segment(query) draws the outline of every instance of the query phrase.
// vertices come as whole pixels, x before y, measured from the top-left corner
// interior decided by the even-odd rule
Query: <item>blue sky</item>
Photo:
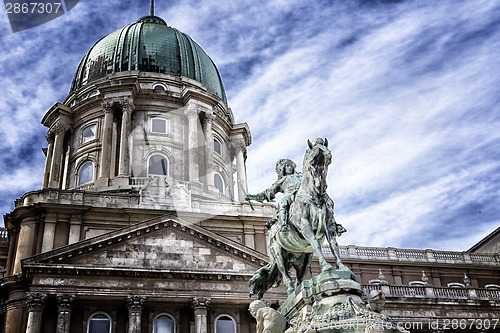
[[[275,181],[274,164],[278,158],[289,157],[301,165],[306,140],[321,136],[329,139],[334,158],[328,178],[330,194],[335,201],[337,220],[350,230],[338,240],[342,245],[388,246],[425,249],[466,250],[499,226],[500,216],[500,2],[475,0],[405,1],[240,0],[170,1],[156,0],[156,13],[170,25],[190,35],[207,51],[219,68],[236,121],[249,123],[254,143],[249,147],[247,164],[250,192],[258,192]],[[6,13],[0,12],[0,152],[0,211],[3,215],[13,209],[13,201],[27,191],[39,189],[42,181],[46,129],[39,123],[44,114],[53,104],[64,100],[79,62],[89,48],[100,38],[149,13],[149,3],[145,1],[101,1],[80,0],[77,6],[63,16],[40,26],[12,34]]]

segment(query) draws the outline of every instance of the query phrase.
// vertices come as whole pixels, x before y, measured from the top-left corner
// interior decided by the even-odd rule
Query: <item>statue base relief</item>
[[[325,272],[308,280],[304,280],[300,286],[296,289],[295,293],[289,296],[279,309],[288,322],[288,328],[284,333],[310,333],[314,332],[333,333],[361,333],[406,332],[399,328],[385,315],[371,311],[367,300],[367,296],[362,287],[358,282],[351,279],[352,274],[351,270],[337,270]]]

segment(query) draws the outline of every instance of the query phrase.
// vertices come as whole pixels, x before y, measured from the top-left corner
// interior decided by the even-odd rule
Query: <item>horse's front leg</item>
[[[316,237],[316,236],[309,223],[310,222],[305,219],[302,220],[301,232],[304,237],[309,243],[312,247],[314,252],[318,257],[322,272],[334,270],[333,266],[327,262],[323,254],[321,249],[321,245]]]

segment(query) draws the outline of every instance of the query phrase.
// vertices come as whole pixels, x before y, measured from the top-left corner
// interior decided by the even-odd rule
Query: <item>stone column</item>
[[[67,128],[64,126],[56,126],[53,130],[55,137],[51,162],[50,173],[50,178],[48,184],[49,187],[54,188],[59,188],[61,179],[62,168],[63,156],[63,149],[64,139]]]
[[[13,275],[21,273],[22,270],[21,265],[21,260],[30,256],[33,254],[34,234],[35,236],[36,220],[29,220],[27,221],[23,221],[20,227],[15,261],[14,264]]]
[[[195,333],[209,333],[208,326],[208,318],[207,318],[209,306],[212,298],[198,297],[192,297],[192,306],[194,311],[195,321]]]
[[[131,114],[135,107],[132,100],[131,98],[120,101],[122,108],[122,118],[121,131],[120,142],[119,161],[118,176],[125,177],[129,177],[129,167],[130,163],[129,148],[128,142],[130,133],[130,128]]]
[[[212,127],[213,122],[216,118],[216,116],[213,112],[211,113],[206,113],[205,122],[205,139],[206,143],[205,147],[206,163],[206,185],[214,187],[214,170],[213,166],[214,144],[214,139]]]
[[[101,104],[104,111],[104,118],[101,139],[102,149],[100,159],[99,179],[103,179],[106,180],[110,178],[110,174],[112,143],[113,121],[114,101],[105,101]]]
[[[55,230],[57,221],[57,215],[54,213],[48,213],[45,218],[44,229],[43,234],[42,247],[41,252],[46,252],[52,250],[54,247]]]
[[[56,333],[70,333],[70,327],[71,307],[75,296],[70,294],[57,294],[58,310]]]
[[[50,176],[50,172],[52,161],[54,145],[54,137],[53,135],[49,133],[46,137],[46,139],[48,143],[47,153],[44,170],[44,176],[42,186],[42,188],[46,188],[49,186]]]
[[[188,118],[188,159],[189,177],[189,181],[194,182],[199,182],[199,155],[198,151],[199,147],[198,142],[198,121],[199,123],[198,111],[195,106],[190,105],[187,109],[185,113]]]
[[[236,165],[237,171],[238,193],[238,199],[240,202],[244,201],[245,194],[248,190],[247,185],[247,180],[245,163],[245,159],[246,147],[243,141],[239,141],[235,144],[236,152]]]
[[[141,333],[141,319],[143,304],[147,298],[143,296],[128,296],[127,301],[127,305],[129,312],[129,318],[128,333]]]
[[[28,293],[26,297],[29,314],[28,312],[28,319],[27,324],[26,333],[37,333],[41,332],[42,318],[42,313],[44,305],[45,300],[47,296],[46,294],[38,293]]]

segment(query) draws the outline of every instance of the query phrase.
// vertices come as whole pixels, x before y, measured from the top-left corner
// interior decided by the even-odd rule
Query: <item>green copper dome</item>
[[[226,96],[223,84],[216,66],[208,55],[192,38],[178,30],[168,26],[163,19],[155,16],[145,16],[134,23],[126,26],[110,34],[96,42],[81,61],[71,87],[72,92],[89,83],[113,73],[125,71],[136,70],[147,72],[162,73],[191,78],[203,84],[212,92],[220,98],[227,104]]]

